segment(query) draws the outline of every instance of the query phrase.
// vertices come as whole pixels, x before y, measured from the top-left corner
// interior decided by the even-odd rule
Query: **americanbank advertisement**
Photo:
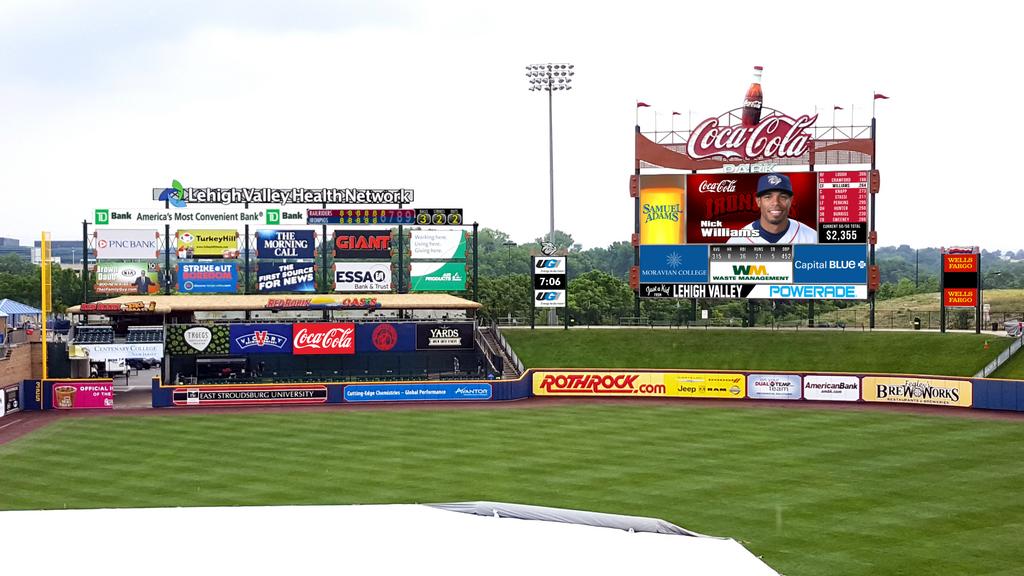
[[[901,403],[970,408],[973,401],[972,394],[973,390],[972,383],[967,380],[958,380],[908,376],[900,377],[886,376],[882,377],[866,376],[863,380],[863,400],[869,402],[878,402]]]
[[[746,397],[745,375],[740,373],[658,372],[574,371],[538,371],[533,374],[533,394],[540,396],[625,396],[711,398],[731,398],[738,399]]]

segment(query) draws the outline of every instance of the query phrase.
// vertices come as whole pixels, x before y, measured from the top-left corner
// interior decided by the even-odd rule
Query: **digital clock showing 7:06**
[[[538,274],[534,276],[534,289],[565,289],[565,275],[546,275]]]

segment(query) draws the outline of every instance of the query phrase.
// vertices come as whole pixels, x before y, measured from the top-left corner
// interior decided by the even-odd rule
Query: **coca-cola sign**
[[[797,158],[807,153],[813,136],[806,129],[815,123],[817,115],[811,116],[803,115],[796,119],[783,115],[774,115],[763,119],[757,125],[750,127],[721,125],[718,118],[708,118],[694,128],[687,143],[687,154],[694,159],[702,159],[716,156],[741,159],[772,158]]]
[[[324,354],[343,355],[350,355],[355,353],[355,325],[351,323],[298,323],[293,326],[293,354],[300,355]]]

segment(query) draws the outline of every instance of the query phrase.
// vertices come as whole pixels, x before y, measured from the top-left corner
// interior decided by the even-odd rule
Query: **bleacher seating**
[[[127,335],[126,342],[131,343],[163,343],[163,331],[162,327],[156,326],[151,327],[129,327]]]
[[[108,326],[77,326],[75,330],[73,342],[77,344],[107,344],[114,343],[114,332],[112,327]]]

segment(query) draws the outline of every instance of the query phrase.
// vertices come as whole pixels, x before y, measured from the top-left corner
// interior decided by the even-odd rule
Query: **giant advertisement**
[[[391,259],[391,235],[390,230],[357,230],[345,229],[334,231],[334,247],[333,254],[335,259]]]
[[[159,277],[158,265],[154,263],[115,261],[101,261],[97,263],[95,289],[96,294],[115,295],[140,294],[156,294],[159,290]]]
[[[413,230],[410,235],[411,253],[411,258],[418,259],[447,260],[466,258],[466,236],[463,230],[452,230]]]
[[[492,395],[492,388],[489,383],[472,383],[448,384],[420,383],[385,385],[349,385],[344,388],[344,401],[349,402],[413,401],[489,400]]]
[[[203,263],[179,261],[177,269],[178,283],[178,292],[183,293],[236,293],[238,284],[238,272],[236,263],[232,262],[222,263]]]
[[[416,349],[422,351],[449,350],[474,350],[474,323],[416,323]]]
[[[864,401],[871,402],[903,403],[968,408],[972,407],[972,383],[968,380],[943,379],[911,376],[864,376],[862,391]]]
[[[334,266],[335,270],[335,292],[390,292],[392,285],[392,274],[390,262],[336,262]]]
[[[410,289],[414,292],[433,291],[461,291],[466,289],[466,266],[464,262],[412,262],[411,267]]]
[[[745,376],[741,373],[599,371],[571,370],[567,371],[538,371],[533,374],[533,394],[541,396],[628,396],[743,399],[746,391]]]
[[[163,247],[159,239],[159,233],[155,230],[128,230],[99,228],[96,232],[96,256],[98,260],[113,259],[156,259]]]
[[[292,263],[270,262],[259,262],[257,276],[257,288],[259,292],[268,293],[299,292],[310,293],[315,292],[314,263]]]
[[[238,240],[238,230],[205,230],[193,229],[191,230],[178,230],[176,234],[177,244],[177,258],[182,259],[205,258],[220,258],[231,259],[239,257]]]
[[[230,324],[229,329],[229,350],[231,354],[254,354],[277,353],[290,354],[292,350],[293,327],[289,324]]]
[[[108,379],[88,379],[86,380],[65,380],[47,381],[51,388],[51,407],[56,409],[65,410],[90,409],[112,409],[114,405],[113,386],[113,381]]]
[[[256,249],[257,257],[261,259],[314,259],[314,250],[315,244],[314,231],[310,230],[256,230]]]

